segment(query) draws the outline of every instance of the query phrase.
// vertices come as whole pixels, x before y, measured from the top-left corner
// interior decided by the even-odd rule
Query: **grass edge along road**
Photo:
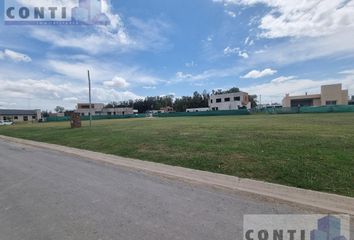
[[[339,194],[354,197],[354,113],[344,113],[342,114],[310,114],[288,115],[263,115],[208,117],[194,117],[110,120],[94,121],[92,130],[88,128],[88,123],[84,121],[84,127],[80,129],[69,129],[69,122],[34,124],[22,124],[0,128],[0,134],[9,136],[50,143],[122,156],[172,165],[254,179],[308,189]]]

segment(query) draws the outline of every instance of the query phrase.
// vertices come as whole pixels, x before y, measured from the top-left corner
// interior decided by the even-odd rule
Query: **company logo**
[[[106,25],[110,24],[110,20],[106,14],[102,12],[102,0],[75,0],[59,1],[51,0],[53,1],[41,0],[32,1],[14,0],[5,0],[4,14],[5,18],[5,24],[10,25],[76,25],[85,24]]]
[[[244,215],[244,234],[243,239],[246,240],[350,240],[350,219],[349,215]]]

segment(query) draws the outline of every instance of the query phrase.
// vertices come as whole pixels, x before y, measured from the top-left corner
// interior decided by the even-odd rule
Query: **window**
[[[230,102],[230,98],[225,98],[224,101],[226,102]]]
[[[17,120],[18,120],[18,116],[14,116],[14,119]]]
[[[220,98],[218,99],[216,99],[217,104],[218,103],[221,103],[222,101],[222,99]]]
[[[326,101],[326,105],[337,105],[337,101]]]
[[[211,103],[213,103],[213,99],[211,99]]]
[[[23,119],[24,121],[28,121],[28,116],[24,116]]]
[[[236,97],[234,97],[234,101],[240,101],[240,97],[238,96]]]
[[[36,116],[32,116],[32,119],[36,119]]]

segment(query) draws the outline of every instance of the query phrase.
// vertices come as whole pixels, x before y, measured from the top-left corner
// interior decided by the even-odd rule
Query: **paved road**
[[[0,240],[64,240],[68,239],[83,240],[106,240],[110,239],[133,240],[166,240],[174,239],[203,240],[242,239],[242,222],[243,214],[291,213],[302,213],[306,211],[293,206],[278,203],[241,193],[231,193],[162,178],[131,170],[123,169],[111,165],[100,163],[45,150],[0,141]]]

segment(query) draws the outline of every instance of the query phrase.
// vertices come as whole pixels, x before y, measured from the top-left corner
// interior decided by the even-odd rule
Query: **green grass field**
[[[166,118],[112,120],[94,121],[92,130],[88,128],[88,123],[84,122],[84,128],[71,130],[68,122],[18,125],[7,127],[0,127],[0,134],[16,137],[58,144],[128,157],[220,173],[249,178],[309,189],[335,193],[354,197],[354,112],[343,114],[314,114],[292,115],[263,115],[212,117]]]

